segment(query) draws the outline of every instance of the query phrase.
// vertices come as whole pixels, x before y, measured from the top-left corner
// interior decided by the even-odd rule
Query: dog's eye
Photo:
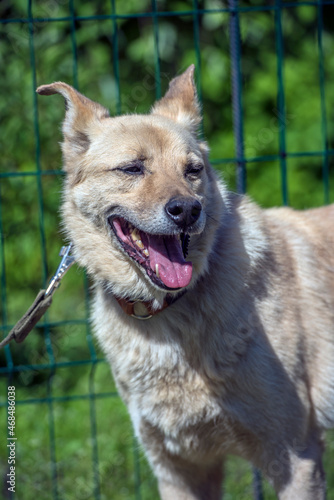
[[[199,164],[200,165],[194,164],[188,164],[186,170],[185,175],[188,176],[192,176],[194,177],[199,175],[203,169],[203,166]]]
[[[133,175],[142,175],[144,172],[144,165],[140,162],[137,163],[137,162],[118,168],[118,170],[119,170],[126,174]]]

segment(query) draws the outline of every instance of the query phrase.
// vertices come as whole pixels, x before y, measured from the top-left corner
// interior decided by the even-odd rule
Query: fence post
[[[238,9],[238,0],[229,0],[230,16],[230,48],[231,70],[232,103],[233,123],[235,143],[236,161],[237,166],[236,177],[237,191],[244,194],[246,190],[246,164],[244,156],[244,142],[243,119],[242,96],[241,50],[241,44],[240,27]],[[261,475],[260,471],[254,468],[253,471],[253,488],[255,500],[264,500]]]
[[[246,190],[246,168],[244,156],[244,144],[243,121],[242,96],[241,56],[241,44],[240,29],[238,9],[238,0],[229,0],[230,16],[230,48],[231,70],[232,102],[233,122],[237,170],[236,174],[237,188],[237,192],[244,193]]]

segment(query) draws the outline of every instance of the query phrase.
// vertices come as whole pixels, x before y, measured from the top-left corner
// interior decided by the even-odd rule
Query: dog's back
[[[272,209],[265,212],[268,230],[273,243],[276,261],[281,263],[283,274],[282,285],[287,295],[285,304],[286,310],[287,324],[282,326],[282,335],[288,331],[292,335],[301,330],[304,336],[297,352],[302,354],[307,367],[308,385],[315,412],[319,425],[328,428],[334,427],[334,265],[334,204],[324,207],[303,211],[296,211],[286,208]],[[285,272],[291,274],[283,284]]]

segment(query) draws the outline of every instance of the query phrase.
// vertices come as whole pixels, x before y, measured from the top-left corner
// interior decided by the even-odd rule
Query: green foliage
[[[41,21],[0,23],[0,65],[2,69],[0,111],[1,183],[0,187],[1,277],[2,292],[0,304],[4,326],[15,323],[56,268],[59,260],[58,253],[63,241],[59,213],[62,180],[60,142],[60,125],[65,112],[61,97],[36,98],[36,85],[61,80],[77,86],[82,93],[108,107],[112,113],[148,112],[156,97],[164,92],[171,78],[194,62],[204,111],[203,132],[211,148],[211,158],[231,187],[235,190],[235,163],[229,159],[235,156],[231,99],[229,31],[229,15],[223,0],[204,0],[197,3],[204,13],[195,17],[192,10],[197,2],[157,0],[157,11],[170,13],[158,18],[159,62],[157,56],[151,0],[114,1],[118,20],[111,19],[113,1],[32,1],[32,14]],[[17,407],[18,443],[18,497],[23,500],[45,497],[54,487],[51,457],[54,452],[57,462],[59,498],[68,499],[94,498],[94,435],[91,416],[95,411],[102,499],[139,498],[137,486],[140,474],[142,500],[157,499],[156,485],[138,445],[133,445],[131,426],[125,408],[117,396],[97,396],[93,402],[89,397],[94,379],[94,390],[97,395],[116,391],[105,362],[100,362],[92,369],[91,358],[102,358],[101,352],[93,345],[88,326],[87,281],[82,271],[74,268],[65,278],[48,314],[23,345],[10,346],[15,365],[37,365],[32,369],[13,374],[19,400],[24,402]],[[296,208],[318,206],[324,203],[324,131],[327,126],[327,145],[334,147],[333,117],[334,87],[329,85],[334,73],[333,42],[334,6],[324,6],[322,41],[324,58],[326,123],[323,119],[319,69],[318,8],[314,6],[287,7],[282,10],[284,53],[283,69],[286,117],[281,116],[277,103],[277,70],[279,62],[276,50],[277,21],[271,0],[244,0],[239,4],[246,9],[241,12],[244,149],[247,166],[247,191],[262,206],[282,205],[281,175],[283,164],[279,157],[280,135],[285,137],[289,203]],[[251,499],[251,469],[245,462],[232,458],[227,465],[226,498]],[[29,15],[27,0],[3,0],[0,5],[1,19],[27,19]],[[326,456],[330,500],[334,500],[334,476],[331,465],[334,439],[330,434]],[[330,201],[334,201],[333,156],[329,156]],[[0,402],[5,403],[7,379],[1,378]],[[5,471],[6,449],[0,445],[0,469]],[[51,396],[59,399],[32,404],[26,401]],[[156,83],[156,66],[160,62],[161,89]],[[0,436],[7,435],[4,416],[0,422]],[[274,498],[272,490],[265,484],[266,499]],[[0,361],[4,367],[9,359],[0,351]],[[73,400],[63,400],[64,396],[89,396]],[[55,362],[64,364],[53,372],[50,365]],[[199,24],[199,40],[195,41],[197,20]],[[139,455],[140,472],[134,458]],[[79,17],[72,22],[73,11]]]

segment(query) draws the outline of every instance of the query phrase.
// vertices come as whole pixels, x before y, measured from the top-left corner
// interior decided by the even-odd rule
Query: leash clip
[[[55,274],[51,279],[47,288],[45,292],[45,297],[51,294],[60,284],[62,278],[75,261],[74,257],[71,255],[72,243],[67,246],[63,246],[60,251],[59,255],[63,257],[59,265]]]

